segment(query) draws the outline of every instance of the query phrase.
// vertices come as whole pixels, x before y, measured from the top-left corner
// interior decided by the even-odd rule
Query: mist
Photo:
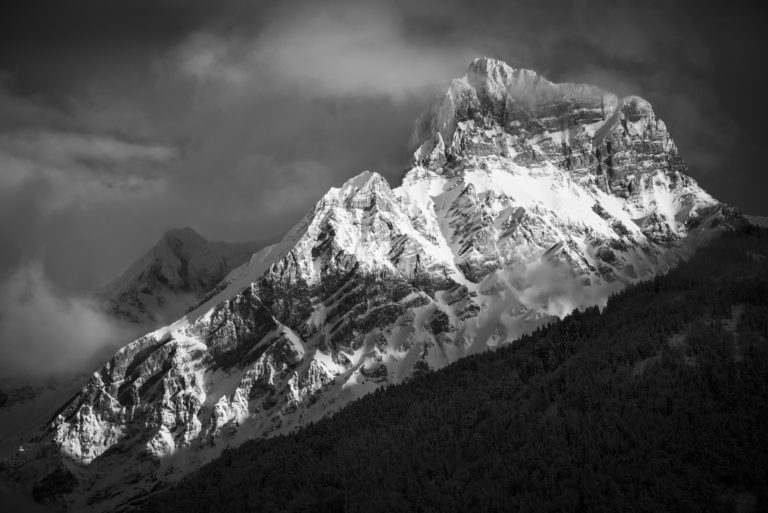
[[[620,282],[611,282],[595,285],[586,285],[574,273],[568,264],[561,262],[553,262],[542,259],[529,265],[519,274],[519,278],[527,285],[519,294],[520,301],[531,307],[546,305],[549,312],[561,319],[575,310],[580,310],[590,306],[598,306],[602,309],[607,303],[610,294],[617,292],[623,288],[624,284]]]
[[[116,347],[126,342],[131,332],[126,326],[120,325],[99,311],[83,297],[67,297],[56,292],[45,275],[39,261],[34,261],[22,267],[0,284],[0,354],[4,355],[0,361],[0,377],[24,382],[67,377],[95,370]]]

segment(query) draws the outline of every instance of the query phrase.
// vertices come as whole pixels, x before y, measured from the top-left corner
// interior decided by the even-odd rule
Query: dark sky
[[[45,294],[73,309],[72,298],[114,277],[171,227],[191,226],[212,240],[278,239],[330,187],[363,170],[377,170],[396,183],[408,161],[407,143],[415,117],[452,78],[461,76],[472,57],[486,55],[503,59],[514,67],[532,68],[554,81],[582,81],[599,85],[620,95],[639,94],[652,102],[658,116],[665,120],[695,178],[716,197],[753,214],[768,214],[759,124],[766,118],[763,15],[735,1],[709,8],[705,2],[641,1],[499,1],[287,2],[240,0],[83,0],[66,2],[27,0],[4,10],[0,22],[0,293],[0,306],[18,303],[18,294]]]

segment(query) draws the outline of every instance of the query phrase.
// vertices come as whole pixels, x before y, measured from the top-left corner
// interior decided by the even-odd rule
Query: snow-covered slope
[[[514,70],[492,59],[478,59],[416,123],[414,164],[394,190],[379,174],[367,171],[330,190],[278,244],[263,249],[219,284],[196,309],[172,324],[144,336],[118,352],[10,463],[11,475],[37,491],[38,496],[79,510],[117,510],[247,439],[283,433],[328,414],[376,388],[440,368],[464,356],[513,341],[517,336],[581,306],[604,303],[609,292],[661,273],[719,231],[741,221],[740,216],[711,197],[691,179],[666,128],[647,102],[637,97],[620,98],[590,86],[551,83],[529,70]]]
[[[152,249],[135,262],[118,278],[98,291],[96,297],[106,311],[119,319],[154,327],[172,322],[197,302],[233,269],[248,261],[251,255],[265,245],[258,242],[233,243],[209,241],[190,228],[168,230]]]

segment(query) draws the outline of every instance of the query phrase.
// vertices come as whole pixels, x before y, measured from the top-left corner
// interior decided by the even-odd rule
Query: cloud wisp
[[[7,378],[26,379],[66,377],[86,370],[99,364],[104,357],[126,338],[129,332],[101,313],[84,299],[60,296],[45,277],[40,262],[33,261],[20,268],[0,285],[0,354],[4,355],[0,361],[0,376]]]
[[[104,135],[46,130],[34,131],[18,131],[0,135],[0,166],[4,170],[0,183],[1,190],[7,193],[36,181],[49,185],[51,193],[47,201],[41,204],[48,213],[75,203],[80,204],[102,200],[104,195],[114,194],[114,189],[136,190],[149,185],[160,178],[156,169],[167,164],[177,156],[177,149],[167,146],[128,142]]]

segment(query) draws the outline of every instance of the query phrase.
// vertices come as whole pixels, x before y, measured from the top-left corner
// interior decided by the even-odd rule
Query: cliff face
[[[264,248],[207,294],[200,305],[176,322],[140,338],[117,353],[8,466],[16,478],[33,484],[37,497],[80,510],[118,509],[247,439],[283,433],[328,414],[374,389],[444,366],[466,355],[496,347],[578,307],[604,303],[608,294],[632,282],[662,273],[719,231],[741,221],[738,215],[712,198],[690,178],[670,136],[647,102],[637,97],[621,99],[591,86],[551,83],[531,71],[515,70],[496,60],[480,59],[416,122],[414,164],[395,190],[379,175],[368,171],[329,191],[278,244]]]
[[[478,59],[471,64],[467,76],[453,81],[446,95],[435,102],[417,121],[411,144],[420,147],[415,157],[426,166],[435,166],[468,155],[482,156],[495,155],[509,159],[519,166],[542,167],[549,163],[568,172],[576,180],[583,183],[593,183],[605,192],[627,199],[642,185],[642,179],[647,173],[660,170],[686,172],[686,167],[662,120],[657,119],[650,103],[636,96],[621,98],[595,87],[581,84],[553,84],[531,70],[514,70],[503,63],[489,59]]]

